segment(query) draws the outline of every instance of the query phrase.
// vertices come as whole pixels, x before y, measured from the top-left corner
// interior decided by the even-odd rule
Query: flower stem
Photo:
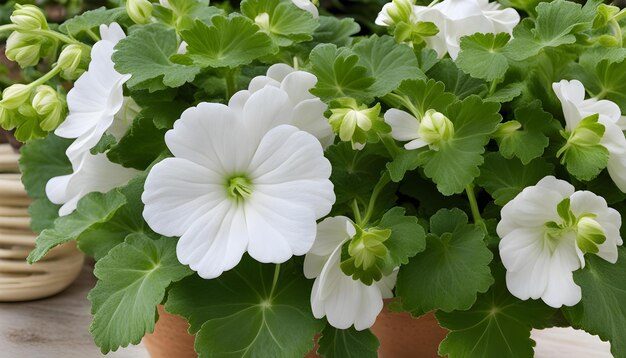
[[[58,32],[52,30],[36,29],[35,30],[31,30],[27,32],[29,33],[38,34],[59,40],[62,42],[69,44],[77,44],[81,45],[83,43],[79,41],[74,39],[73,39],[68,36]]]
[[[481,216],[480,212],[474,191],[474,185],[470,184],[466,186],[466,193],[469,201],[472,214],[473,218],[475,224],[480,226],[484,233],[487,234],[487,230],[484,221]]]
[[[46,82],[51,79],[58,74],[61,70],[60,66],[56,65],[58,66],[53,67],[50,71],[30,84],[33,88]]]
[[[373,213],[377,198],[384,187],[389,183],[391,179],[388,171],[385,171],[374,188],[370,197],[370,200],[368,204],[366,213],[363,219],[363,226],[367,224],[371,217]]]
[[[405,96],[399,95],[394,93],[390,93],[381,98],[385,102],[391,101],[393,106],[399,104],[403,106],[412,113],[411,114],[419,120],[423,117],[423,113]]]
[[[355,198],[352,202],[351,206],[356,224],[360,226],[362,225],[362,220],[360,210],[356,199]]]
[[[96,42],[101,40],[99,36],[96,34],[90,29],[85,32],[95,41],[97,41]]]
[[[277,284],[280,272],[281,264],[276,264],[273,278],[272,286],[270,291],[270,295],[269,296],[271,301],[273,298],[274,292]]]
[[[228,70],[226,73],[225,79],[226,83],[226,100],[230,100],[230,99],[234,94],[236,92],[236,88],[235,71],[233,70]]]

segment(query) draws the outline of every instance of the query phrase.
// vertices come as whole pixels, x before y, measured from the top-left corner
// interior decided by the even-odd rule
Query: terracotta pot
[[[408,313],[390,313],[386,308],[378,317],[372,329],[381,342],[378,354],[380,358],[433,358],[438,357],[437,353],[438,345],[445,336],[447,331],[439,326],[433,314],[429,314],[414,320]],[[193,349],[194,337],[187,333],[188,324],[183,318],[166,313],[160,305],[158,309],[160,317],[153,334],[145,336],[143,342],[152,358],[193,358],[198,357]],[[311,351],[305,358],[315,358],[320,356]]]

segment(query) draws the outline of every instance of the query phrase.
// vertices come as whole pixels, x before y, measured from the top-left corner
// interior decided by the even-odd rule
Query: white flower
[[[317,82],[316,76],[308,72],[302,71],[297,71],[288,65],[284,64],[274,64],[268,70],[266,76],[258,76],[252,79],[247,90],[240,91],[231,97],[228,106],[240,112],[252,94],[268,86],[279,88],[288,94],[290,101],[294,108],[293,115],[289,117],[275,118],[275,120],[267,123],[268,129],[280,124],[288,124],[293,125],[304,131],[311,133],[319,140],[325,149],[333,143],[335,136],[329,123],[324,114],[328,106],[318,98],[309,92]]]
[[[395,285],[397,275],[396,271],[369,286],[344,274],[340,267],[342,245],[356,234],[356,229],[348,218],[341,216],[327,218],[318,224],[315,243],[305,258],[304,267],[305,276],[310,279],[315,278],[311,296],[311,305],[314,316],[319,319],[325,316],[332,326],[339,329],[346,329],[353,325],[356,330],[363,330],[372,326],[383,307],[383,298],[393,298],[392,290]]]
[[[114,51],[114,46],[126,36],[120,26],[116,23],[111,23],[108,27],[101,24],[100,31],[102,40],[94,44],[91,53],[91,60],[88,71],[84,72],[67,95],[67,101],[69,113],[66,119],[55,131],[56,135],[66,138],[76,138],[67,151],[68,157],[77,161],[77,157],[81,155],[96,145],[102,136],[113,124],[116,115],[124,105],[123,85],[132,76],[119,74],[114,68],[114,64],[111,58]]]
[[[237,265],[246,250],[255,260],[266,263],[282,263],[294,255],[304,255],[311,247],[315,238],[316,220],[327,214],[335,200],[333,186],[330,181],[331,165],[323,155],[322,147],[315,137],[290,125],[280,125],[273,127],[268,124],[288,122],[295,110],[287,93],[278,88],[268,86],[250,95],[241,109],[214,103],[202,103],[185,111],[164,138],[174,156],[155,165],[148,175],[142,199],[145,204],[143,216],[154,231],[167,236],[180,236],[177,246],[177,256],[181,263],[187,264],[203,278],[214,278]]]
[[[495,2],[491,3],[487,0],[445,0],[432,6],[414,6],[410,19],[414,22],[433,22],[440,31],[437,35],[425,38],[426,43],[442,57],[449,52],[451,59],[456,59],[460,50],[460,37],[471,35],[475,33],[496,33],[505,32],[511,34],[513,29],[520,21],[519,15],[513,8],[501,9],[499,4]],[[387,9],[383,8],[379,17],[378,25],[389,25],[383,12]]]
[[[577,80],[568,81],[564,80],[553,84],[553,88],[562,105],[564,116],[566,123],[566,130],[570,132],[576,128],[582,119],[594,114],[599,114],[598,122],[605,126],[605,132],[600,142],[609,152],[609,158],[607,169],[611,177],[617,186],[621,191],[626,192],[626,139],[619,125],[621,114],[620,108],[614,103],[608,100],[598,100],[594,98],[585,99],[585,89],[582,83]]]
[[[497,233],[502,239],[499,245],[501,259],[507,270],[506,277],[507,287],[513,295],[523,300],[540,298],[550,306],[557,308],[563,305],[572,306],[581,300],[581,289],[573,280],[573,271],[585,266],[583,249],[592,247],[597,255],[612,263],[617,262],[617,246],[622,244],[619,229],[621,225],[621,217],[617,211],[609,207],[603,198],[588,191],[574,191],[573,185],[548,175],[533,186],[527,187],[511,201],[504,206],[501,213],[502,218],[497,227]],[[591,235],[590,230],[594,229],[604,237],[604,242]]]
[[[310,13],[314,18],[318,18],[319,16],[319,12],[315,4],[313,3],[309,0],[292,0],[292,3],[297,6],[297,7]]]
[[[391,126],[391,134],[393,138],[399,141],[410,141],[404,145],[405,149],[410,150],[417,149],[428,145],[428,143],[422,140],[419,135],[420,125],[419,120],[407,112],[392,108],[387,111],[384,116],[384,121]]]
[[[75,210],[79,200],[86,195],[92,192],[107,192],[116,187],[124,185],[132,178],[137,175],[140,171],[123,167],[120,165],[110,162],[105,154],[92,155],[88,152],[83,155],[71,160],[74,171],[72,174],[51,178],[46,185],[46,193],[51,202],[58,204],[63,204],[59,211],[60,216],[68,215]]]

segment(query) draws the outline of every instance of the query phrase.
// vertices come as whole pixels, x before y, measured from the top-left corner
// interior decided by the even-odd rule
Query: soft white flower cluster
[[[46,194],[53,203],[62,204],[58,215],[66,215],[74,211],[79,200],[90,192],[106,192],[127,182],[139,172],[137,170],[126,168],[109,161],[105,154],[101,153],[93,155],[90,151],[100,140],[105,132],[120,139],[140,109],[132,99],[123,97],[123,86],[131,75],[121,75],[114,68],[114,64],[111,58],[116,44],[126,36],[118,23],[112,23],[108,26],[101,25],[100,30],[101,40],[94,44],[91,53],[92,60],[87,71],[76,81],[73,89],[68,93],[67,100],[69,111],[68,118],[54,131],[57,136],[76,139],[65,152],[72,163],[73,174],[53,178],[46,184]]]
[[[422,22],[433,22],[439,30],[437,35],[424,38],[429,48],[434,49],[441,58],[448,52],[452,59],[456,59],[460,50],[460,40],[463,36],[467,36],[476,33],[498,33],[505,32],[511,34],[513,29],[520,22],[520,16],[513,8],[502,9],[498,3],[487,0],[445,0],[430,6],[420,6],[414,5],[414,1],[408,0],[395,0],[385,5],[379,14],[375,22],[378,26],[395,26],[394,15],[400,13],[405,9],[411,9],[407,20],[413,23]]]
[[[616,210],[609,208],[603,198],[589,191],[575,191],[574,187],[565,181],[549,176],[539,181],[536,185],[526,188],[511,201],[504,206],[501,213],[502,218],[497,227],[497,233],[502,238],[499,245],[501,259],[507,270],[506,283],[510,292],[520,299],[539,298],[552,307],[573,306],[581,300],[581,288],[573,281],[573,271],[585,266],[584,253],[594,253],[608,262],[615,263],[618,257],[617,245],[622,245],[623,241],[620,236],[621,216]]]

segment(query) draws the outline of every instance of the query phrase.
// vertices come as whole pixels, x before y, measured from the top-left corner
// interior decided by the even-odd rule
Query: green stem
[[[617,39],[619,47],[623,47],[623,35],[621,27],[617,20],[614,17],[610,22],[610,26],[613,31],[615,36]]]
[[[95,41],[97,41],[96,42],[101,40],[99,36],[96,34],[90,29],[85,32]]]
[[[294,56],[293,59],[293,67],[296,71],[299,70],[299,61],[297,56]]]
[[[490,86],[488,96],[494,95],[492,94],[495,93],[496,88],[499,82],[497,79],[492,81]]]
[[[371,217],[373,213],[377,198],[384,187],[389,183],[391,179],[388,171],[385,171],[374,188],[370,197],[370,200],[368,204],[366,213],[363,219],[363,227],[367,224]]]
[[[228,70],[225,77],[226,85],[226,99],[228,100],[233,96],[236,91],[235,71],[233,70]]]
[[[485,234],[487,232],[486,226],[483,219],[482,219],[474,191],[474,184],[470,184],[466,186],[466,193],[469,201],[474,223],[480,226]]]
[[[274,292],[277,284],[280,272],[281,264],[276,264],[274,273],[272,285],[270,293],[270,300],[272,300],[274,296]]]
[[[39,78],[31,83],[30,84],[33,88],[46,82],[51,79],[59,73],[60,73],[61,69],[59,66],[55,66],[47,73],[43,76]]]
[[[68,36],[58,32],[50,30],[36,29],[34,30],[30,30],[26,32],[28,33],[37,34],[53,38],[68,44],[83,44],[80,41],[73,39]]]
[[[410,111],[413,116],[420,120],[423,116],[423,114],[406,96],[402,96],[394,93],[390,93],[381,98],[381,99],[386,102],[385,99],[390,100],[399,104],[400,104]],[[396,103],[391,103],[394,104]]]
[[[351,206],[354,216],[355,220],[357,225],[361,226],[363,224],[359,207],[356,199],[355,198],[352,202]]]

